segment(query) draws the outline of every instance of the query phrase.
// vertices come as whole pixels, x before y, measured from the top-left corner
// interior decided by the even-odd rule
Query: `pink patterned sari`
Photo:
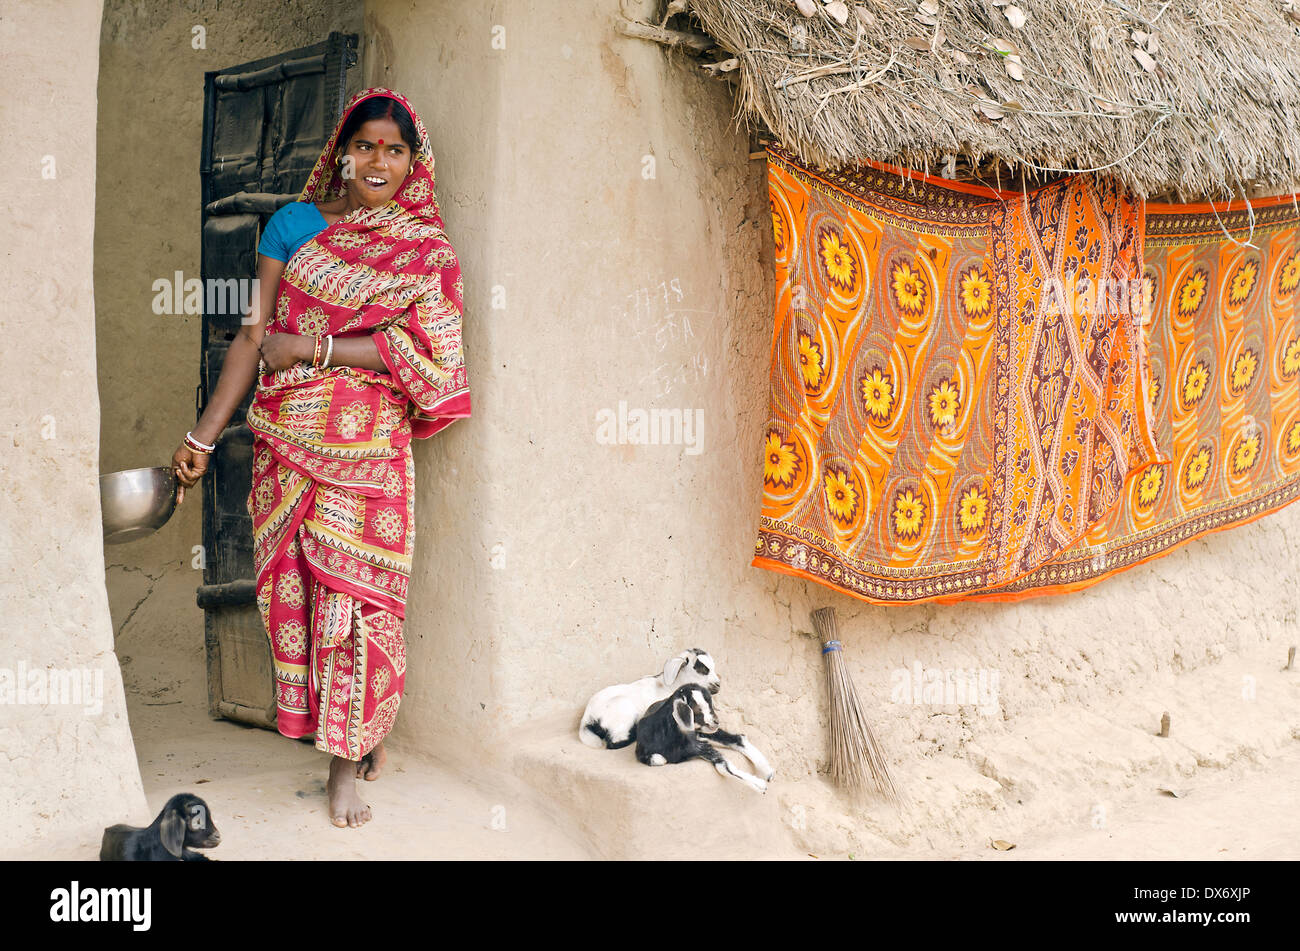
[[[329,201],[343,192],[335,151],[342,126],[357,103],[374,96],[390,97],[409,109],[421,138],[413,170],[392,201],[379,208],[360,208],[329,225],[292,255],[281,280],[275,315],[265,332],[344,336],[371,335],[389,372],[341,366],[321,370],[303,362],[278,372],[261,372],[247,421],[254,434],[253,479],[247,505],[253,521],[257,603],[273,648],[279,733],[295,738],[316,732],[316,747],[355,761],[379,743],[392,727],[403,690],[406,666],[403,624],[415,534],[412,439],[427,438],[471,411],[459,328],[463,288],[457,257],[444,232],[433,189],[433,160],[425,127],[407,100],[388,89],[362,91],[348,104],[299,198],[303,201]]]

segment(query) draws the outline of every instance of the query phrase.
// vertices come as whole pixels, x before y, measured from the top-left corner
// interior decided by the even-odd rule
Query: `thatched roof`
[[[951,174],[955,168],[948,156],[963,156],[961,168],[994,158],[1021,170],[1043,167],[1075,170],[1105,167],[1144,197],[1175,192],[1181,200],[1289,192],[1300,188],[1300,10],[1295,0],[1013,0],[849,0],[845,26],[818,0],[814,17],[802,16],[793,0],[688,0],[692,21],[738,60],[739,108],[805,159],[827,167],[869,159]],[[817,67],[828,74],[800,80]]]

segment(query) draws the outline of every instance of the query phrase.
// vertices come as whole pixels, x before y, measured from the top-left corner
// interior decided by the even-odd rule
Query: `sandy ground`
[[[192,791],[207,799],[224,838],[212,857],[228,860],[293,857],[358,859],[589,858],[598,853],[575,829],[567,828],[518,797],[398,747],[390,749],[389,769],[379,781],[359,785],[376,818],[360,829],[337,829],[328,823],[324,784],[328,759],[308,743],[206,715],[201,649],[133,656],[122,652],[129,713],[149,806],[154,812],[175,792]],[[1155,783],[1140,784],[1104,805],[1103,814],[1068,831],[1051,825],[1017,837],[1013,851],[996,851],[986,843],[959,850],[915,849],[851,858],[938,859],[1013,861],[1028,859],[1296,859],[1300,851],[1300,743],[1297,748],[1258,764],[1242,760],[1222,769],[1201,769],[1176,784],[1180,799],[1159,791]],[[846,855],[815,855],[819,859],[845,859]]]
[[[576,859],[589,857],[584,845],[527,805],[434,762],[390,746],[387,771],[377,781],[357,783],[375,818],[358,829],[333,827],[327,816],[325,785],[329,758],[308,742],[289,739],[273,732],[207,716],[202,649],[131,657],[127,648],[123,663],[128,710],[148,804],[154,814],[177,792],[192,792],[206,799],[223,840],[210,856],[219,859]],[[177,680],[178,671],[193,675]]]
[[[1001,861],[1024,860],[1296,860],[1300,855],[1300,748],[1273,759],[1264,767],[1229,770],[1205,770],[1173,787],[1180,798],[1152,787],[1129,798],[1106,804],[1107,808],[1096,816],[1097,827],[1060,834],[1045,829],[1041,838],[1016,843],[1014,850],[998,851],[990,846],[949,853],[934,852],[923,857]]]

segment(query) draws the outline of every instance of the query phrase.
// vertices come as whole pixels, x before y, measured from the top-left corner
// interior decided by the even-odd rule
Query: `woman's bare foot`
[[[369,753],[365,754],[357,764],[356,776],[367,781],[373,781],[379,778],[386,763],[386,754],[381,740]]]
[[[331,760],[327,792],[331,822],[337,827],[358,827],[371,819],[370,807],[361,801],[355,785],[355,770],[359,763],[335,755]]]

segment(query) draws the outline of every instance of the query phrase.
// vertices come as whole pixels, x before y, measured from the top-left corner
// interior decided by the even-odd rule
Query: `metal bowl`
[[[101,476],[100,486],[104,539],[104,544],[116,544],[131,541],[151,534],[163,526],[176,510],[176,475],[170,467],[163,466],[119,471]]]

